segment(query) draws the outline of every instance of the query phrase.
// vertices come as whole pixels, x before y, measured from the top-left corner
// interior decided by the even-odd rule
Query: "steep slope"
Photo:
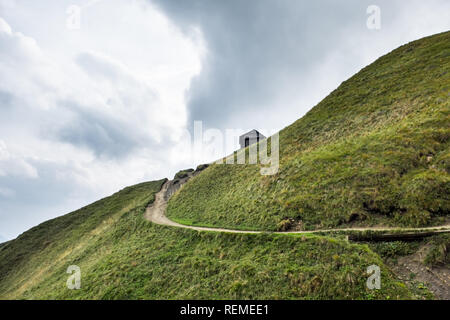
[[[368,299],[372,298],[389,299],[415,297],[403,283],[398,282],[379,257],[365,245],[350,244],[344,240],[313,236],[230,234],[194,231],[155,225],[143,219],[145,207],[151,202],[164,180],[129,187],[109,197],[70,214],[44,223],[28,231],[0,248],[0,299],[178,299],[264,299],[268,298],[281,299],[323,298],[338,299]],[[366,286],[367,277],[366,268],[373,264],[381,266],[383,286],[380,290],[369,290]],[[69,276],[66,272],[70,264],[81,267],[81,290],[70,290],[65,286]]]
[[[104,232],[111,229],[124,215],[139,211],[154,200],[154,195],[161,187],[165,180],[145,183],[130,187],[81,209],[58,218],[43,223],[22,234],[18,238],[7,243],[0,248],[0,297],[8,297],[9,292],[15,292],[14,296],[19,295],[54,272],[56,267],[64,267],[64,263],[73,260],[73,256],[83,254],[87,256],[98,254],[94,249],[97,242],[101,239]]]
[[[449,151],[450,119],[450,31],[407,44],[380,58],[345,82],[302,118],[280,132],[280,171],[274,176],[260,176],[259,165],[213,165],[187,183],[168,203],[168,217],[180,223],[231,228],[269,230],[296,228],[311,229],[341,226],[364,225],[406,226],[413,227],[441,224],[448,221],[450,204],[450,155]]]

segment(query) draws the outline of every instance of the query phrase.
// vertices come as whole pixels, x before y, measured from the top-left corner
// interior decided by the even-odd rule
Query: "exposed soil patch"
[[[416,253],[398,258],[397,263],[390,265],[391,269],[398,275],[400,279],[410,283],[411,281],[424,283],[434,295],[436,299],[445,300],[450,300],[450,266],[445,265],[432,267],[426,266],[423,262],[429,249],[429,245],[423,245]]]

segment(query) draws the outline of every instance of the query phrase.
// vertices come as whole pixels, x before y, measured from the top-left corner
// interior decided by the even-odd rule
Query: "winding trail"
[[[172,192],[167,192],[172,181],[167,181],[162,187],[160,191],[155,196],[155,201],[147,207],[144,215],[145,219],[156,224],[201,231],[207,231],[233,233],[251,233],[256,234],[269,232],[271,231],[251,231],[220,228],[202,227],[179,224],[167,218],[165,214],[167,206],[167,202]],[[432,227],[414,228],[380,227],[345,228],[324,229],[308,231],[295,231],[275,232],[270,232],[275,234],[310,234],[328,232],[349,231],[347,232],[356,231],[380,231],[378,232],[401,231],[405,234],[410,233],[424,232],[431,233],[445,233],[450,232],[450,224]]]
[[[166,194],[170,181],[167,181],[163,186],[161,190],[155,195],[155,201],[149,206],[146,209],[144,217],[149,221],[157,224],[175,227],[190,229],[200,231],[230,232],[231,233],[262,233],[259,231],[247,231],[227,229],[217,228],[199,227],[195,226],[183,225],[175,222],[167,218],[165,215],[167,204]]]

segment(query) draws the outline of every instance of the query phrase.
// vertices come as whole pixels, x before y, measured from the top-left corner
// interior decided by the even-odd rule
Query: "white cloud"
[[[38,173],[35,167],[30,164],[24,159],[19,156],[10,153],[7,148],[5,142],[0,140],[0,176],[16,176],[28,178],[38,178]],[[8,190],[10,190],[6,188],[2,190]],[[8,192],[4,191],[6,195]]]
[[[159,179],[172,175],[183,165],[181,161],[167,161],[165,154],[186,124],[184,94],[192,77],[199,72],[199,47],[180,33],[164,17],[142,1],[117,0],[112,7],[101,2],[83,11],[84,18],[81,30],[74,32],[65,28],[65,10],[60,11],[61,16],[54,15],[57,8],[65,9],[66,4],[43,1],[37,6],[21,0],[12,2],[0,0],[0,140],[0,222],[0,232],[12,237],[45,219],[70,211],[129,185],[147,180]],[[41,10],[42,5],[50,10]],[[30,15],[35,17],[30,20],[26,18]]]

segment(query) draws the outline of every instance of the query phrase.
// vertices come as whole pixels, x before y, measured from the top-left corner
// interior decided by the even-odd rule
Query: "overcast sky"
[[[385,1],[215,0],[68,0],[0,0],[0,241],[13,238],[38,223],[71,211],[132,184],[173,176],[176,171],[212,160],[206,153],[193,157],[186,146],[187,130],[191,130],[195,119],[203,122],[203,128],[232,129],[259,129],[264,133],[285,127],[303,115],[343,81],[380,56],[412,40],[450,29],[450,0]],[[368,5],[377,5],[381,10],[381,29],[368,29]]]

